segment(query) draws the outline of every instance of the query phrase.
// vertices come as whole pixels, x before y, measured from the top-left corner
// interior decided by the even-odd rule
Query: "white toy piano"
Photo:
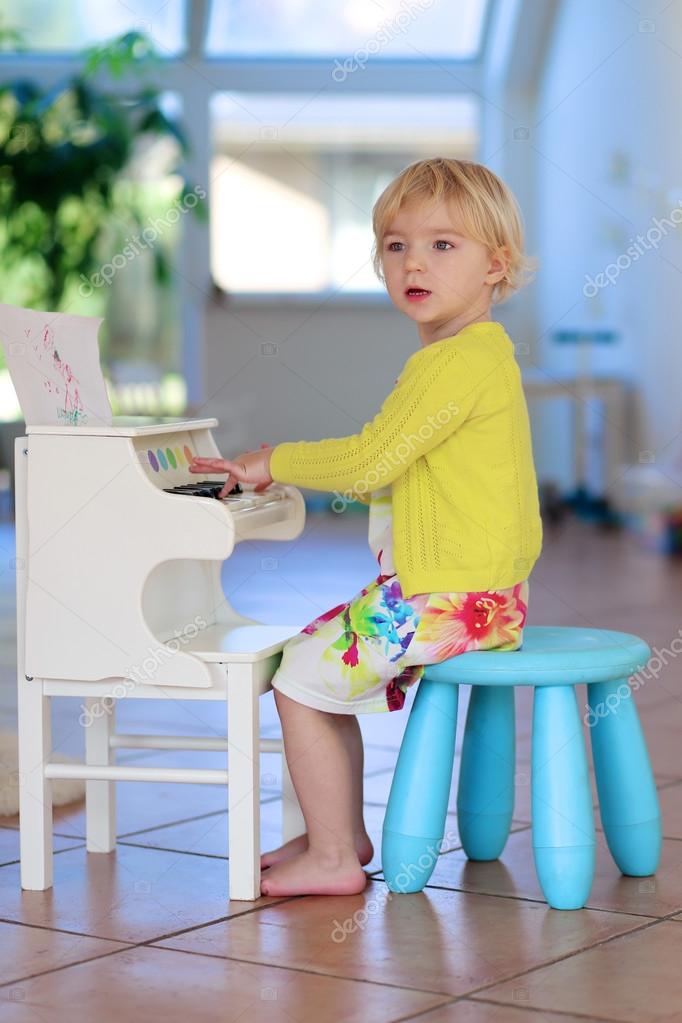
[[[290,486],[274,484],[259,493],[241,483],[223,500],[217,494],[225,478],[188,472],[192,456],[219,456],[211,430],[218,425],[217,419],[111,418],[97,359],[88,390],[90,404],[83,397],[84,381],[72,371],[81,350],[66,363],[67,345],[78,332],[71,323],[85,318],[0,307],[0,336],[27,421],[26,436],[17,439],[15,450],[21,888],[41,890],[52,886],[52,780],[54,777],[86,778],[87,853],[109,852],[115,848],[115,780],[228,784],[229,894],[232,899],[255,899],[260,895],[259,848],[260,752],[282,752],[281,740],[260,740],[259,697],[269,690],[285,641],[300,631],[300,625],[272,626],[240,615],[231,605],[221,586],[221,569],[238,542],[294,540],[304,530],[305,506],[300,491]],[[209,699],[227,702],[227,737],[116,735],[114,724],[117,699]],[[51,763],[50,699],[54,695],[80,697],[87,755],[83,764]],[[226,750],[227,770],[162,768],[115,765],[115,748]],[[282,754],[283,841],[305,830]],[[56,401],[57,417],[34,411]],[[93,334],[101,321],[74,324]],[[47,331],[34,318],[52,317]]]
[[[212,672],[212,665],[249,655],[257,647],[261,658],[281,649],[282,641],[292,635],[292,628],[262,625],[237,614],[224,594],[220,579],[222,564],[240,541],[291,540],[301,535],[306,515],[303,497],[294,487],[273,484],[260,494],[246,488],[220,501],[216,495],[225,478],[189,473],[191,458],[220,456],[211,432],[217,419],[189,421],[114,421],[114,425],[93,427],[27,426],[27,436],[17,441],[17,517],[28,521],[26,604],[26,674],[35,677],[94,681],[114,676],[152,685],[206,687],[224,684],[224,672]]]

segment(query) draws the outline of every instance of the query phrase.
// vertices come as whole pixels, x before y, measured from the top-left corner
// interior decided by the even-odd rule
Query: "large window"
[[[123,267],[120,257],[135,226],[129,216],[116,217],[97,243],[97,258],[104,266],[119,261],[111,281],[85,296],[82,288],[69,297],[71,312],[105,317],[101,335],[104,368],[117,389],[118,411],[177,411],[185,400],[199,405],[203,399],[202,337],[204,312],[213,282],[229,294],[296,301],[296,296],[379,296],[385,292],[371,265],[373,203],[389,181],[409,163],[433,154],[477,158],[487,42],[496,6],[489,0],[123,0],[4,0],[0,17],[0,81],[28,80],[44,91],[83,65],[83,48],[131,31],[145,33],[162,59],[150,73],[150,81],[181,109],[190,146],[179,171],[189,183],[203,186],[210,199],[208,224],[187,216],[174,226],[167,214],[179,186],[178,174],[169,172],[165,145],[150,136],[121,177],[118,189],[134,200],[139,216],[168,224],[154,244]],[[27,304],[20,287],[31,260],[14,275],[6,273],[4,302]],[[105,89],[126,95],[140,83],[117,75],[105,77]],[[0,367],[0,418],[7,414],[11,393]],[[25,46],[13,52],[15,29]],[[160,261],[170,274],[161,282]]]
[[[426,55],[466,60],[476,57],[480,50],[487,0],[384,0],[380,3],[367,0],[223,0],[212,4],[207,43],[208,55],[288,56],[307,57],[350,55],[354,53],[375,57],[422,57]]]
[[[151,38],[162,55],[177,54],[184,46],[184,31],[185,3],[181,0],[134,0],[128,3],[118,0],[99,2],[95,0],[2,0],[2,20],[4,24],[21,32],[29,50],[70,53],[83,47],[132,30],[143,32]]]
[[[478,137],[478,105],[471,97],[410,96],[329,98],[240,93],[215,95],[211,108],[214,153],[211,165],[211,264],[214,281],[225,291],[243,293],[312,293],[329,290],[351,293],[384,291],[371,266],[371,209],[380,192],[405,165],[427,155],[474,156]]]

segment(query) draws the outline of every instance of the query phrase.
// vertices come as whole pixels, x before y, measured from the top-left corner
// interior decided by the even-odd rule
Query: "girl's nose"
[[[407,270],[424,269],[424,260],[418,253],[413,250],[406,253],[405,262],[405,269]]]

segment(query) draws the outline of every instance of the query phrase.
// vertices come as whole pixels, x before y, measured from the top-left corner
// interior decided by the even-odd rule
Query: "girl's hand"
[[[208,458],[194,457],[188,471],[195,473],[220,473],[227,472],[228,476],[224,485],[219,494],[219,498],[225,497],[233,487],[236,481],[255,485],[255,491],[260,492],[273,482],[269,469],[270,456],[273,448],[263,443],[259,451],[245,452],[230,460],[219,458]]]

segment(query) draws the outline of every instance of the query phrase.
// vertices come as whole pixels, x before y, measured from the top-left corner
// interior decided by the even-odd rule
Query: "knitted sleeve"
[[[396,386],[387,397],[377,415],[356,434],[342,438],[281,443],[273,449],[270,462],[270,473],[274,481],[312,489],[345,492],[356,498],[394,481],[414,461],[428,452],[461,426],[471,412],[483,384],[494,368],[487,359],[473,361],[473,369],[456,346],[437,346],[432,354],[427,348],[410,357]]]

